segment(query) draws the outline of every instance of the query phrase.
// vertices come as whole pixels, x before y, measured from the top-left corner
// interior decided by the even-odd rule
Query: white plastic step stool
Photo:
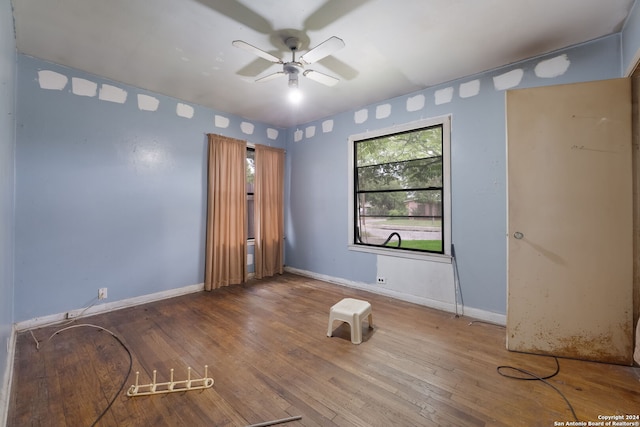
[[[362,341],[362,330],[361,323],[367,315],[368,319],[369,328],[373,328],[372,317],[372,311],[371,304],[366,301],[350,298],[345,298],[331,307],[330,312],[327,336],[331,338],[333,330],[333,322],[337,320],[350,324],[351,338],[352,344],[360,344]]]

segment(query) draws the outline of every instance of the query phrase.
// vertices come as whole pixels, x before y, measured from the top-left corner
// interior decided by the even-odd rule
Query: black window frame
[[[444,122],[436,122],[431,124],[418,126],[403,130],[386,132],[370,137],[355,138],[351,139],[353,156],[352,174],[353,190],[351,195],[352,199],[352,232],[351,241],[355,246],[359,246],[425,254],[445,255],[447,247],[445,228],[451,225],[445,222],[449,220],[447,203],[445,203],[445,195],[447,180],[445,176],[445,152],[448,148],[445,144],[445,134],[449,129]],[[364,242],[360,233],[360,220],[362,218],[428,218],[432,219],[437,218],[440,222],[440,250],[402,247],[400,234],[396,232],[391,233],[384,243],[372,243]],[[438,155],[427,157],[419,157],[377,164],[358,166],[358,144],[365,142],[413,133],[431,130],[436,128],[440,128],[440,149]],[[401,188],[367,190],[360,187],[359,182],[360,171],[365,168],[387,168],[391,169],[395,166],[412,162],[430,160],[439,162],[440,174],[440,186],[429,185],[405,187]],[[439,215],[414,215],[410,214],[404,215],[374,214],[370,215],[366,213],[367,206],[361,206],[361,196],[367,194],[404,193],[408,194],[418,192],[435,192],[439,197]],[[410,201],[408,197],[405,201]]]

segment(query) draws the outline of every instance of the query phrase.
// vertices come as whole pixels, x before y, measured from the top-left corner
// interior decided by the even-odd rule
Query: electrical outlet
[[[377,284],[381,285],[382,284],[386,284],[386,278],[382,276],[378,276],[377,279]]]
[[[98,299],[106,299],[107,297],[107,288],[100,288],[98,292]]]

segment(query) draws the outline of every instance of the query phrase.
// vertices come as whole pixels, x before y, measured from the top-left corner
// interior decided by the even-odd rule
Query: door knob
[[[520,232],[518,232],[518,231],[514,233],[514,238],[518,239],[522,239],[524,236],[524,234]]]

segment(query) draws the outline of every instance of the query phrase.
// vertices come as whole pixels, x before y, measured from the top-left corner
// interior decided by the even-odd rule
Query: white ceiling
[[[620,31],[634,0],[253,0],[13,0],[18,52],[148,90],[276,126],[286,127],[307,122],[497,67]],[[296,107],[286,100],[288,90],[286,77],[255,84],[257,78],[282,69],[278,66],[232,46],[232,40],[241,39],[288,61],[291,55],[282,40],[285,35],[297,35],[302,41],[301,54],[332,36],[343,38],[346,47],[307,67],[340,78],[336,86],[328,87],[302,77],[299,84],[305,98]]]

